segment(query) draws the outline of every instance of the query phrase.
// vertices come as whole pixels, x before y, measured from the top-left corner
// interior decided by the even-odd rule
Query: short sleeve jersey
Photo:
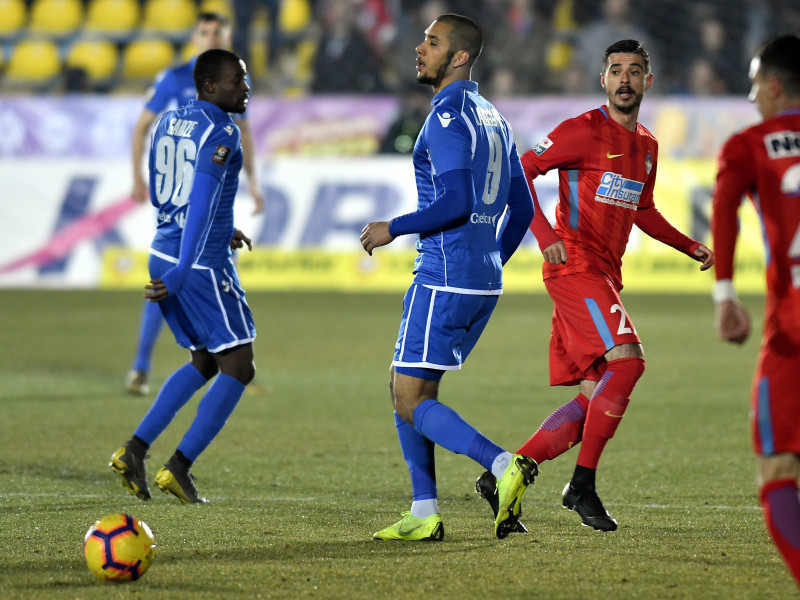
[[[212,217],[205,231],[194,264],[212,268],[224,267],[231,254],[230,245],[234,229],[233,220],[233,206],[242,164],[241,137],[240,130],[228,113],[211,103],[194,99],[184,107],[165,113],[158,121],[154,130],[149,158],[151,201],[158,210],[156,234],[151,246],[152,251],[169,259],[179,259],[180,245],[187,212],[191,210],[190,195],[195,174],[201,172],[209,174],[221,183],[211,205]]]
[[[733,136],[725,144],[719,154],[717,183],[714,196],[712,227],[716,261],[716,279],[732,279],[734,269],[734,256],[738,225],[737,216],[742,197],[746,195],[751,198],[761,220],[766,250],[766,269],[767,301],[765,325],[765,337],[792,345],[794,353],[800,345],[800,110],[793,110],[748,128]]]
[[[451,170],[470,170],[476,199],[467,222],[449,229],[418,234],[416,245],[418,253],[414,269],[416,283],[458,293],[502,293],[502,265],[496,241],[496,228],[507,205],[511,177],[523,175],[510,126],[494,107],[478,93],[477,83],[470,81],[456,81],[445,87],[432,100],[433,109],[426,120],[416,142],[413,154],[419,209],[427,207],[444,192],[439,176]]]
[[[610,118],[604,106],[563,122],[522,158],[523,166],[535,176],[555,168],[559,170],[559,198],[554,229],[565,245],[568,257],[566,264],[555,265],[545,262],[543,266],[544,278],[589,271],[600,271],[610,277],[618,289],[622,288],[621,271],[622,259],[636,215],[637,210],[652,206],[658,151],[657,139],[640,123],[634,131],[628,130]]]

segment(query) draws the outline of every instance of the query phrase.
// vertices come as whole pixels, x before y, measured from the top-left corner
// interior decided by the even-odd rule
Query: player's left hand
[[[149,284],[145,286],[145,290],[150,290],[143,296],[151,302],[157,302],[167,298],[168,294],[166,286],[161,279],[151,279]]]
[[[700,268],[701,272],[709,269],[714,265],[714,253],[710,249],[705,246],[701,244],[699,247],[694,250],[694,255],[695,259],[702,263]]]
[[[386,245],[392,242],[395,238],[389,232],[389,221],[378,221],[367,224],[362,230],[360,238],[362,245],[366,252],[371,256],[374,248]]]
[[[252,251],[252,240],[241,231],[235,228],[230,244],[231,250],[235,250],[245,247],[243,246],[247,244],[248,250]]]

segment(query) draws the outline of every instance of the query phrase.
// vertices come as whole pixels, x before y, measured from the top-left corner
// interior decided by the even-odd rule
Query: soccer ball
[[[125,581],[136,580],[146,572],[153,560],[156,546],[153,534],[147,524],[139,519],[127,514],[118,513],[107,515],[95,522],[85,535],[84,546],[84,554],[89,570],[102,580],[113,581]]]

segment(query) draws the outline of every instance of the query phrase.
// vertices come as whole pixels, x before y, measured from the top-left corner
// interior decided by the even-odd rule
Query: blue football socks
[[[198,405],[197,415],[185,435],[178,448],[189,460],[194,461],[204,451],[226,423],[227,419],[235,408],[243,394],[246,386],[237,379],[221,372],[216,378]]]
[[[154,346],[157,340],[164,321],[163,315],[158,303],[150,302],[145,299],[140,325],[139,338],[136,357],[132,368],[137,371],[142,371],[149,372],[151,368],[151,358]]]
[[[207,382],[202,375],[191,363],[187,363],[174,372],[165,382],[149,410],[139,425],[134,435],[149,445],[163,432],[178,412],[191,397]]]
[[[413,417],[415,430],[428,439],[441,446],[455,453],[467,455],[490,471],[495,460],[504,450],[495,444],[463,419],[456,411],[434,399],[427,399],[418,405],[414,412]]]
[[[394,417],[403,456],[408,466],[412,487],[412,496],[414,501],[437,499],[437,492],[434,455],[434,443],[424,437],[411,425],[407,423],[395,412]]]

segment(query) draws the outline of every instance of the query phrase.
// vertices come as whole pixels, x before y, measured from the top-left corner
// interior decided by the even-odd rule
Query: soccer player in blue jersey
[[[244,297],[232,258],[232,248],[251,247],[250,239],[233,227],[233,205],[243,160],[239,128],[228,113],[244,113],[249,97],[245,64],[228,50],[214,49],[200,54],[193,69],[198,99],[160,117],[153,134],[149,159],[150,201],[158,209],[157,230],[150,249],[150,281],[145,298],[159,306],[179,345],[190,350],[191,361],[179,368],[167,380],[130,440],[113,454],[109,467],[121,476],[123,486],[144,501],[150,498],[144,463],[147,450],[188,400],[211,379],[215,379],[198,404],[197,415],[173,455],[154,477],[157,488],[176,496],[184,503],[207,502],[197,494],[189,468],[220,431],[255,374],[253,343],[256,333],[252,316]]]
[[[481,52],[483,35],[479,28],[469,17],[447,13],[433,22],[425,32],[425,39],[417,48],[417,82],[434,87],[433,107],[418,137],[413,154],[418,194],[418,210],[387,221],[370,222],[362,231],[361,242],[368,253],[404,234],[416,234],[418,255],[414,267],[415,278],[404,299],[404,311],[390,371],[390,387],[400,445],[411,476],[413,502],[410,511],[403,513],[400,521],[374,534],[375,540],[442,540],[445,532],[438,508],[434,458],[435,443],[457,454],[466,454],[496,475],[500,509],[496,515],[495,532],[500,539],[517,530],[523,493],[538,471],[534,460],[507,452],[463,420],[459,414],[438,400],[439,382],[445,371],[460,369],[486,325],[502,291],[502,267],[520,243],[533,217],[533,204],[508,123],[489,102],[479,95],[477,84],[470,80],[472,67]]]
[[[142,174],[142,157],[147,137],[156,118],[167,110],[184,106],[197,97],[193,76],[196,57],[188,62],[161,72],[148,92],[148,99],[134,128],[132,139],[133,188],[130,196],[142,204],[147,198],[147,183]],[[146,395],[149,391],[149,373],[151,366],[151,356],[163,323],[163,319],[157,305],[150,303],[145,303],[141,321],[136,355],[132,366],[126,377],[125,385],[129,392],[136,395]],[[217,48],[229,49],[231,44],[231,28],[227,17],[218,13],[204,12],[199,14],[191,39],[192,43],[200,52]],[[244,158],[244,168],[249,184],[249,191],[254,201],[256,214],[262,211],[264,202],[257,172],[253,137],[247,119],[236,116],[241,133]]]

